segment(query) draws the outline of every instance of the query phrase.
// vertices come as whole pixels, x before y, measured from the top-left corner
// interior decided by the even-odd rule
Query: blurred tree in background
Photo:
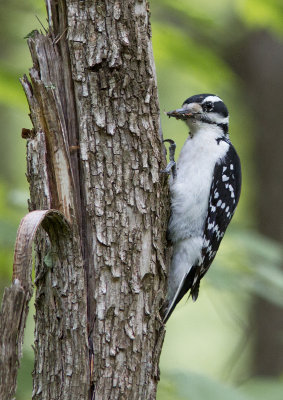
[[[183,302],[169,320],[161,362],[161,378],[158,400],[249,399],[281,400],[283,389],[282,375],[283,371],[283,294],[282,251],[283,223],[282,219],[283,171],[282,165],[283,139],[281,126],[283,97],[283,4],[281,0],[219,0],[212,2],[208,0],[153,0],[151,4],[154,54],[156,62],[163,132],[165,137],[173,138],[180,149],[187,135],[186,126],[178,121],[168,120],[162,113],[180,106],[187,97],[200,92],[217,93],[230,109],[230,134],[242,160],[243,176],[243,189],[238,209],[214,263],[202,285],[200,297],[196,304]],[[25,174],[25,144],[20,135],[22,127],[31,127],[25,98],[18,79],[32,66],[25,38],[33,29],[42,29],[35,15],[45,24],[44,3],[34,0],[24,3],[13,0],[0,3],[1,34],[0,85],[1,152],[0,159],[0,291],[10,283],[14,242],[18,223],[27,210],[26,203],[28,196]],[[33,329],[32,315],[25,336],[24,357],[21,368],[17,400],[31,399],[31,377],[33,353],[31,348]]]

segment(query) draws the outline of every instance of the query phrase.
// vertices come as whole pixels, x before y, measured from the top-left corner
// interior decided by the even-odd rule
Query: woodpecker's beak
[[[177,119],[185,120],[189,118],[193,117],[193,113],[188,111],[189,110],[178,109],[176,110],[175,110],[167,112],[165,113],[170,117],[168,118],[173,117]]]
[[[173,117],[177,119],[186,120],[190,118],[195,118],[195,117],[203,112],[202,107],[197,103],[192,103],[190,104],[184,104],[182,108],[167,112],[166,113],[169,117]]]

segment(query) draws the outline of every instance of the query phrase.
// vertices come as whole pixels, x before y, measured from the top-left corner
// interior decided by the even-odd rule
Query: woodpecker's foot
[[[165,169],[160,171],[161,173],[165,173],[170,174],[171,171],[171,169],[173,174],[173,169],[176,167],[176,163],[174,161],[170,161],[167,165]]]
[[[163,143],[166,142],[170,143],[169,150],[169,162],[165,169],[160,172],[170,174],[171,170],[172,172],[173,178],[175,178],[177,174],[176,170],[175,153],[176,147],[176,143],[171,139],[167,139],[163,140]]]

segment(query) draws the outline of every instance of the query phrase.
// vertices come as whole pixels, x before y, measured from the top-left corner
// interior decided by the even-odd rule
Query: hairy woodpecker
[[[223,102],[218,96],[211,94],[201,94],[190,97],[183,103],[182,108],[167,113],[168,116],[183,120],[189,126],[189,135],[181,150],[177,164],[174,160],[175,144],[172,140],[164,140],[171,143],[170,148],[170,161],[163,172],[172,173],[170,180],[171,206],[171,214],[168,227],[168,240],[173,244],[173,252],[169,274],[167,297],[161,311],[163,322],[166,323],[176,305],[189,290],[193,300],[197,300],[199,289],[200,281],[209,268],[215,256],[228,225],[234,213],[239,199],[241,186],[241,167],[239,158],[229,138],[228,129],[229,116],[227,108]]]

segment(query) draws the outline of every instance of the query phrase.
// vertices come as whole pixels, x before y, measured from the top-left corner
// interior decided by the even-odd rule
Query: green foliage
[[[157,400],[173,400],[171,399],[178,400],[186,400],[186,397],[181,396],[177,386],[177,382],[175,382],[174,377],[170,376],[170,374],[164,374],[164,377],[162,374],[161,380],[158,386],[157,396]]]
[[[182,371],[173,371],[164,375],[165,383],[162,379],[159,386],[157,400],[207,400],[205,399],[214,400],[252,400],[252,398],[244,394],[239,390],[228,386],[204,376],[190,372],[185,373]]]
[[[34,357],[32,352],[30,351],[24,351],[23,353],[23,357],[21,361],[21,366],[23,367],[19,369],[18,378],[17,391],[16,396],[16,400],[30,400],[31,398],[32,377],[32,373],[34,365]]]
[[[184,75],[187,75],[186,82],[189,78],[194,84],[198,83],[200,91],[206,90],[208,86],[214,85],[219,90],[223,91],[226,81],[230,85],[234,82],[235,77],[232,71],[220,57],[218,57],[214,50],[209,48],[203,44],[197,43],[189,37],[181,30],[175,27],[165,26],[158,23],[153,23],[153,46],[157,64],[172,70],[182,71]],[[188,74],[188,65],[191,71]]]
[[[281,35],[283,34],[283,4],[282,0],[271,0],[267,1],[263,0],[239,0],[236,2],[237,10],[238,14],[242,21],[245,22],[248,28],[257,29],[265,28],[269,29],[275,33]]]
[[[242,386],[241,390],[249,395],[252,400],[266,400],[268,397],[268,400],[282,400],[283,386],[283,382],[282,377],[280,380],[269,378],[262,378],[258,379],[253,379],[249,381]]]
[[[240,229],[230,229],[230,233],[226,235],[223,245],[213,265],[207,276],[207,280],[216,288],[221,290],[240,291],[254,295],[258,295],[275,304],[283,307],[283,300],[282,296],[283,288],[283,272],[281,268],[283,261],[283,246],[253,231],[248,231]]]
[[[170,23],[177,25],[176,22],[180,23],[183,30],[186,30],[193,34],[198,30],[201,36],[208,34],[213,30],[213,34],[227,28],[234,16],[234,9],[236,0],[219,0],[216,2],[212,2],[208,0],[192,0],[189,2],[185,0],[179,0],[175,1],[169,0],[155,0],[152,4],[153,14],[157,15],[162,18],[166,19],[167,24]]]
[[[282,400],[283,384],[283,380],[279,381],[274,379],[255,379],[237,388],[232,387],[202,375],[190,372],[185,373],[182,371],[173,370],[163,374],[159,387],[158,386],[157,400],[231,400],[266,400],[267,396],[269,400]]]
[[[0,102],[6,106],[15,107],[22,110],[26,111],[26,103],[25,96],[20,84],[19,79],[15,76],[16,75],[3,67],[0,67]]]

